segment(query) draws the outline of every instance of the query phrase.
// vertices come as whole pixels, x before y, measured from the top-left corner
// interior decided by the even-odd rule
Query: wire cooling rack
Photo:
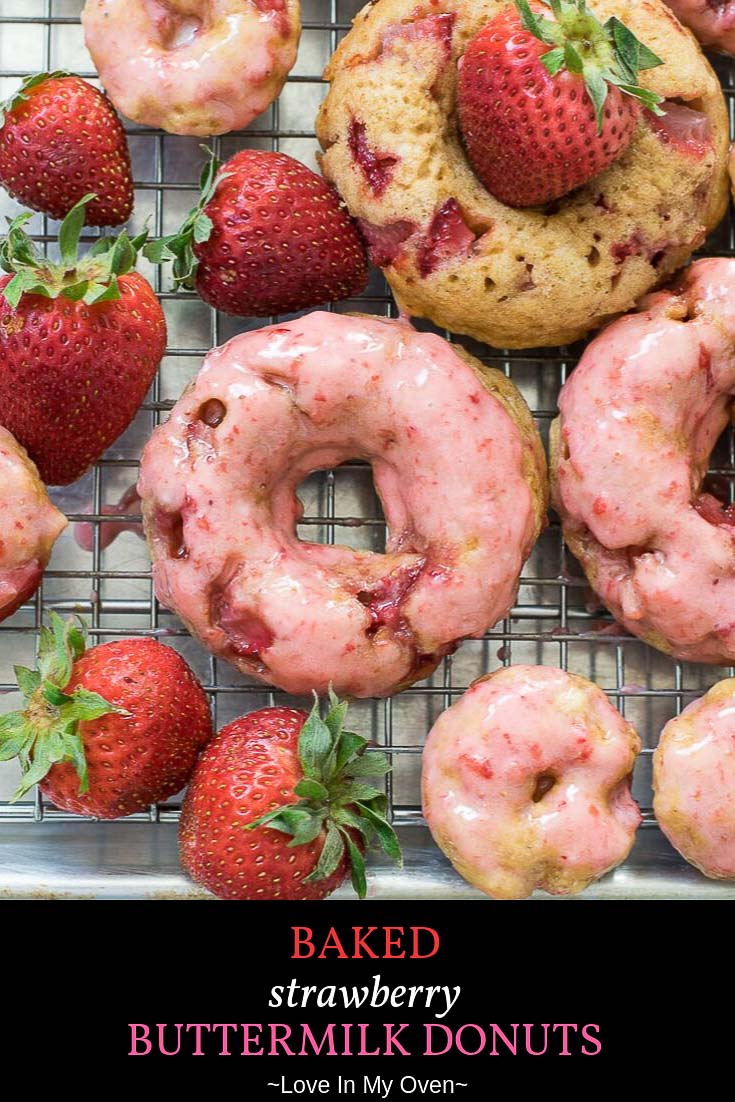
[[[406,849],[406,868],[401,874],[379,864],[371,876],[371,896],[474,896],[439,855],[421,821],[419,786],[421,748],[431,724],[477,677],[504,665],[526,663],[559,666],[596,681],[639,731],[645,747],[636,767],[634,793],[644,811],[644,826],[631,859],[585,897],[735,897],[735,889],[705,881],[675,855],[656,828],[651,809],[651,755],[663,724],[727,672],[674,662],[623,633],[596,601],[575,561],[566,552],[554,517],[524,571],[514,612],[482,640],[467,642],[430,679],[391,700],[358,702],[351,708],[351,724],[391,752],[395,770],[386,783],[391,812]],[[136,479],[139,455],[154,426],[164,418],[210,348],[262,323],[217,315],[192,294],[175,294],[166,274],[142,267],[162,300],[169,328],[169,346],[157,378],[132,427],[90,474],[78,484],[52,495],[71,521],[34,600],[0,626],[0,692],[14,693],[13,663],[32,663],[43,615],[49,608],[85,615],[94,641],[127,636],[155,636],[181,651],[206,686],[217,727],[252,709],[291,699],[250,681],[208,655],[153,597],[148,552],[135,528],[141,518],[126,514],[119,503]],[[116,824],[79,820],[45,804],[41,795],[12,806],[6,801],[18,778],[15,765],[0,766],[0,895],[176,896],[193,894],[176,863],[175,830],[178,799]],[[360,0],[303,0],[304,31],[298,62],[279,101],[246,131],[215,140],[215,151],[224,159],[245,146],[282,150],[316,168],[313,122],[326,89],[320,76],[326,62],[361,5]],[[79,23],[83,0],[0,0],[0,93],[4,98],[29,71],[64,68],[96,80]],[[197,140],[172,136],[130,124],[128,129],[136,183],[135,232],[148,220],[156,237],[173,231],[193,202],[203,153]],[[299,491],[306,509],[299,535],[310,540],[383,550],[386,529],[368,466],[350,463],[312,476]],[[558,390],[575,364],[580,347],[508,353],[465,342],[475,354],[513,379],[529,403],[545,441],[555,413]],[[728,502],[735,501],[735,444],[730,431],[714,455],[709,489]],[[374,272],[366,295],[333,308],[388,315],[395,310],[381,274]],[[735,255],[732,220],[728,218],[702,250],[708,255]],[[58,225],[38,216],[31,224],[33,234],[53,252]],[[730,62],[715,60],[732,113],[734,71]],[[0,214],[16,214],[19,207],[0,192]],[[130,527],[109,544],[110,525],[118,522]],[[17,696],[6,694],[3,711],[17,706]]]

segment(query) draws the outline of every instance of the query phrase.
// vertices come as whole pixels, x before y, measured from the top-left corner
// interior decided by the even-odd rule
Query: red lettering
[[[292,927],[294,935],[294,951],[291,959],[303,959],[308,958],[314,955],[315,950],[313,942],[313,932],[310,928],[304,927]],[[301,948],[306,948],[308,951],[302,953]]]

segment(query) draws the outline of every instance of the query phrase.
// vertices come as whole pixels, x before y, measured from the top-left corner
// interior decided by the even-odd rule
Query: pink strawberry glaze
[[[331,682],[340,694],[388,696],[426,664],[431,668],[464,637],[477,637],[506,614],[515,597],[519,572],[535,536],[533,501],[522,468],[523,442],[514,422],[447,342],[436,336],[417,334],[408,323],[317,312],[294,322],[242,335],[209,354],[201,373],[145,448],[139,485],[153,557],[156,592],[166,606],[176,611],[207,648],[246,672],[295,694],[326,690]],[[386,555],[300,542],[295,531],[301,512],[295,490],[309,473],[353,458],[370,461],[390,530]],[[227,416],[214,428],[197,419],[212,398],[222,402]],[[248,657],[243,646],[253,624],[256,629]]]
[[[735,879],[735,678],[718,683],[702,698],[689,705],[680,716],[666,724],[654,757],[654,809],[661,829],[684,858],[712,879]]]
[[[166,0],[88,0],[82,16],[86,43],[108,94],[119,111],[134,121],[182,135],[211,136],[244,128],[274,101],[295,61],[300,31],[299,0]]]
[[[712,141],[710,122],[706,115],[685,105],[666,100],[660,107],[664,114],[660,116],[645,111],[645,117],[649,125],[661,141],[668,145],[673,145],[680,151],[698,157],[703,157],[711,147]]]
[[[698,494],[712,448],[729,421],[735,386],[735,260],[702,260],[691,266],[676,288],[648,296],[637,312],[614,323],[591,343],[560,396],[562,452],[558,462],[555,496],[567,533],[588,542],[588,571],[596,592],[623,625],[682,659],[723,664],[735,661],[735,544],[732,529],[720,520],[711,524]]]
[[[578,892],[622,862],[630,852],[641,816],[630,794],[629,778],[641,743],[636,733],[594,684],[552,668],[517,666],[504,669],[476,683],[433,726],[423,756],[423,810],[434,839],[465,879],[493,898],[525,898],[538,887],[556,895]]]
[[[735,54],[735,2],[731,0],[664,0],[682,23],[691,28],[703,44],[729,54]]]
[[[112,544],[117,537],[127,530],[141,537],[145,536],[140,518],[123,521],[102,521],[99,525],[100,532],[99,541],[100,550],[104,550]],[[116,505],[103,505],[101,509],[102,515],[139,517],[141,505],[135,484],[127,489]],[[91,553],[94,548],[94,523],[85,521],[74,524],[74,538],[80,548]]]
[[[23,450],[8,431],[0,427],[0,620],[7,618],[34,594],[40,582],[55,542],[67,525],[66,518],[52,505],[34,467]]]

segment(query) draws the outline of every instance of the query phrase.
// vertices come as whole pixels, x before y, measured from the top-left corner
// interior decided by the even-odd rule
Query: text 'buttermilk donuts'
[[[0,620],[6,619],[37,591],[56,540],[67,526],[66,518],[51,502],[35,466],[25,451],[5,428],[0,428]]]
[[[735,384],[735,260],[713,259],[695,262],[674,287],[645,298],[638,311],[612,324],[589,345],[559,397],[560,418],[552,428],[552,493],[568,545],[583,566],[592,587],[620,623],[653,646],[682,660],[726,664],[735,662],[735,515],[703,488],[711,451],[731,419]]]
[[[641,82],[664,99],[662,118],[642,110],[627,149],[600,176],[543,208],[513,209],[490,194],[473,170],[463,144],[457,117],[458,66],[468,46],[489,21],[511,7],[510,0],[384,0],[363,9],[326,69],[331,88],[318,118],[317,133],[323,149],[322,170],[343,196],[352,215],[359,219],[374,262],[382,267],[402,310],[500,348],[561,345],[580,338],[615,314],[631,309],[640,296],[681,267],[726,212],[728,121],[721,85],[691,34],[683,29],[660,0],[595,0],[589,5],[602,20],[618,15],[665,63],[642,74]]]
[[[244,128],[276,99],[296,59],[300,34],[300,0],[88,0],[82,15],[86,44],[108,95],[122,115],[140,124],[161,128],[173,134],[200,136],[220,135]]]
[[[735,679],[727,679],[716,685],[666,725],[654,755],[654,809],[659,825],[671,843],[686,860],[712,879],[735,879]]]
[[[508,379],[436,336],[416,333],[407,322],[318,312],[307,317],[240,336],[210,353],[201,372],[145,448],[139,485],[158,598],[179,616],[203,645],[244,672],[295,694],[328,690],[359,697],[389,695],[427,675],[464,637],[479,637],[507,613],[515,598],[520,571],[544,522],[546,502],[545,463],[541,443],[523,399]],[[295,533],[302,509],[295,490],[310,473],[351,459],[370,461],[389,529],[386,554],[300,542]]]
[[[682,23],[693,31],[701,43],[705,46],[727,54],[735,54],[735,2],[731,0],[665,0]]]
[[[596,686],[582,678],[551,667],[508,667],[476,682],[433,726],[423,756],[422,792],[424,814],[436,842],[463,878],[493,898],[524,898],[538,888],[553,894],[576,894],[621,863],[632,849],[641,815],[630,793],[630,777],[641,744],[638,735]]]

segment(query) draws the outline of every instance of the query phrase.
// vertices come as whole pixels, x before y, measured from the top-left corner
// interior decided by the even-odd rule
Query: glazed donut
[[[561,516],[566,542],[581,563],[594,590],[620,622],[651,645],[682,660],[729,664],[735,660],[735,516],[702,488],[713,446],[731,419],[735,382],[735,260],[714,259],[695,262],[674,287],[643,300],[639,311],[610,325],[587,349],[559,398],[560,418],[552,428],[552,477],[554,505]]]
[[[326,70],[331,89],[318,117],[317,131],[323,150],[322,171],[341,193],[351,213],[359,219],[374,262],[382,267],[402,310],[500,348],[555,346],[576,340],[615,314],[631,309],[640,296],[681,267],[726,212],[728,119],[720,84],[697,44],[659,0],[593,0],[591,6],[601,17],[618,16],[667,63],[644,74],[641,81],[668,100],[662,120],[642,113],[629,149],[601,176],[545,209],[511,209],[491,196],[475,175],[463,149],[456,120],[457,63],[469,41],[508,1],[492,0],[383,0],[362,10]]]
[[[210,353],[200,374],[145,448],[139,485],[157,595],[211,652],[257,678],[297,695],[333,687],[341,696],[387,696],[428,675],[463,637],[479,637],[507,613],[514,601],[520,570],[542,526],[546,506],[545,461],[540,441],[522,397],[508,380],[435,335],[416,333],[407,322],[318,312],[295,321],[244,334]],[[295,491],[307,474],[357,458],[370,461],[390,532],[386,554],[299,542],[295,532],[302,510]]]
[[[67,519],[51,502],[35,466],[25,451],[5,428],[0,427],[0,516],[2,520],[2,530],[0,538],[0,621],[8,618],[36,592],[56,540],[67,526]]]
[[[622,862],[631,850],[641,816],[630,794],[630,777],[640,746],[639,736],[596,686],[582,678],[548,667],[519,666],[502,669],[474,683],[459,701],[441,715],[429,735],[423,757],[422,789],[424,814],[436,842],[463,878],[493,898],[522,899],[538,888],[554,894],[576,894]]]
[[[660,827],[671,843],[684,858],[707,876],[714,879],[735,879],[735,678],[718,683],[702,698],[689,705],[680,716],[670,721],[665,727],[654,755],[654,810]]]
[[[82,17],[86,43],[109,97],[121,113],[137,123],[166,130],[170,133],[206,137],[243,129],[276,99],[296,58],[300,34],[300,0],[87,0]]]
[[[735,2],[731,0],[665,0],[682,23],[693,31],[701,43],[705,46],[727,54],[735,54]]]

